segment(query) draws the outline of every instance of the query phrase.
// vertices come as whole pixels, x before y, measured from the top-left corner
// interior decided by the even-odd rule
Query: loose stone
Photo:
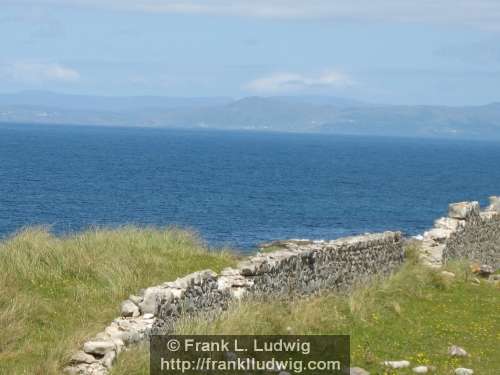
[[[463,368],[458,368],[456,369],[455,370],[455,374],[458,375],[473,375],[474,373],[475,372],[471,369]]]
[[[356,367],[352,367],[354,368],[350,368],[349,374],[352,375],[370,375],[370,373],[364,369],[362,368]]]
[[[97,359],[93,356],[84,352],[85,351],[78,351],[78,352],[74,354],[71,358],[70,363],[76,364],[83,363],[91,364],[92,363],[97,362]]]
[[[139,304],[143,301],[143,297],[138,296],[134,295],[130,295],[129,298],[130,302],[131,301],[138,306],[139,306]]]
[[[91,354],[104,355],[109,352],[115,349],[115,346],[113,342],[107,341],[90,341],[85,343],[83,349],[85,353]]]
[[[429,367],[425,366],[418,366],[416,367],[415,367],[411,370],[416,374],[426,374],[432,371],[431,370]]]
[[[103,365],[108,369],[112,367],[115,361],[116,357],[116,353],[115,351],[111,351],[107,353],[106,354],[102,360]]]
[[[458,346],[454,345],[448,349],[448,354],[453,357],[464,357],[468,355],[468,353],[462,348]]]
[[[449,278],[454,278],[456,276],[455,273],[454,273],[447,271],[442,271],[441,274],[446,277]]]
[[[140,315],[140,312],[138,306],[130,300],[126,300],[122,302],[121,307],[121,316],[126,317],[136,317]]]
[[[383,364],[388,367],[395,369],[407,368],[410,366],[410,362],[405,360],[400,360],[402,361],[384,361]]]
[[[464,220],[468,218],[473,215],[479,215],[480,208],[478,202],[461,202],[459,203],[454,203],[449,205],[449,209],[448,216],[451,218],[460,219]]]

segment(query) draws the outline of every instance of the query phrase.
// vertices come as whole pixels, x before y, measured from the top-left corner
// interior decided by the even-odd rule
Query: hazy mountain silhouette
[[[277,131],[314,132],[367,135],[409,136],[500,139],[500,103],[477,106],[452,107],[448,106],[411,106],[371,104],[349,99],[321,96],[304,96],[250,97],[236,100],[229,98],[181,98],[146,96],[142,97],[104,97],[61,94],[29,91],[10,95],[0,95],[0,122],[13,122],[124,126],[143,126],[189,128],[242,129]]]

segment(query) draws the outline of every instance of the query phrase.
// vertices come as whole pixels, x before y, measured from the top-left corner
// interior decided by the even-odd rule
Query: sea
[[[435,219],[446,214],[448,203],[466,200],[478,200],[484,205],[490,195],[500,195],[500,143],[483,141],[420,139],[238,131],[192,130],[20,124],[0,124],[0,238],[5,238],[27,226],[44,225],[57,234],[65,234],[97,227],[117,227],[129,224],[160,227],[175,226],[196,231],[210,248],[230,247],[246,252],[267,241],[292,238],[331,239],[349,235],[398,229],[409,235],[416,235],[431,227]]]

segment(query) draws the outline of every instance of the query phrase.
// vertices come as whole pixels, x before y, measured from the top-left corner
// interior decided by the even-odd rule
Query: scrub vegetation
[[[82,342],[103,329],[113,319],[120,314],[120,302],[140,289],[167,281],[197,270],[210,268],[217,271],[234,263],[237,256],[227,251],[208,251],[194,234],[183,230],[125,227],[113,230],[98,229],[61,237],[53,236],[47,228],[28,228],[0,242],[0,374],[60,374],[62,365],[80,346]]]

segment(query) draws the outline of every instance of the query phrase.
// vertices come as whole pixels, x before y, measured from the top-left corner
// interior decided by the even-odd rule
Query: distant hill
[[[0,95],[0,122],[13,122],[123,126],[232,129],[331,133],[342,134],[462,138],[469,139],[500,139],[500,103],[478,106],[451,107],[443,106],[396,106],[371,104],[343,98],[312,96],[250,97],[237,100],[226,98],[179,98],[157,97],[100,97],[67,95],[39,92],[24,92],[11,95]]]

